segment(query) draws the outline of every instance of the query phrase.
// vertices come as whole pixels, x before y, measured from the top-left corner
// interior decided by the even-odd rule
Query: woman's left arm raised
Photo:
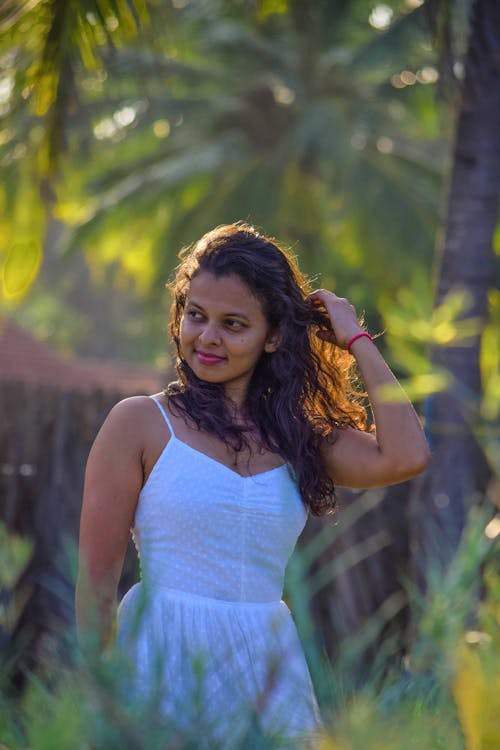
[[[375,345],[367,336],[361,336],[352,343],[350,350],[355,358],[368,395],[375,423],[375,433],[369,433],[349,427],[335,430],[334,440],[325,440],[322,449],[322,457],[327,472],[337,485],[360,489],[384,486],[407,480],[423,471],[429,462],[430,454],[421,425],[412,405]],[[360,325],[354,308],[348,301],[327,290],[318,290],[309,295],[310,304],[324,307],[330,316],[332,331],[318,330],[318,336],[345,349],[351,340],[363,331]]]

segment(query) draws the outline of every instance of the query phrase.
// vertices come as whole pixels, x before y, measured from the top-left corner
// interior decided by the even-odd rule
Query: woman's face
[[[252,375],[263,352],[274,352],[278,344],[277,332],[270,330],[260,302],[240,277],[236,275],[217,277],[207,271],[201,271],[190,281],[185,305],[180,324],[180,354],[198,377],[207,382],[223,384],[228,397],[239,405],[243,402]]]

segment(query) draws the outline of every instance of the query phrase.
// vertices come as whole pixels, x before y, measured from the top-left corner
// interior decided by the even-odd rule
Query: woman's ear
[[[267,339],[264,345],[264,351],[267,353],[272,353],[276,351],[279,347],[281,343],[281,332],[279,328],[273,331],[269,334]]]

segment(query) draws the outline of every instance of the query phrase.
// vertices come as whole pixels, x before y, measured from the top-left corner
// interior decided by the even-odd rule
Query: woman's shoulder
[[[151,430],[151,424],[157,420],[158,407],[153,402],[153,397],[148,395],[134,395],[118,401],[110,410],[103,425],[104,429],[109,433],[113,433],[123,442],[141,443]],[[154,394],[155,399],[161,401],[162,393]]]
[[[150,396],[139,395],[125,398],[119,401],[111,408],[98,433],[91,448],[87,465],[87,473],[101,476],[100,481],[108,482],[115,481],[120,482],[127,481],[140,488],[165,446],[165,440],[170,439],[170,435],[166,436],[164,420],[159,413],[158,407]],[[161,394],[155,394],[159,402]],[[115,467],[120,467],[117,476]],[[165,405],[166,398],[161,405]]]
[[[147,395],[133,395],[125,398],[115,403],[109,412],[107,419],[111,419],[115,422],[128,422],[145,419],[156,407],[152,402],[154,397]],[[156,399],[162,394],[155,394]]]

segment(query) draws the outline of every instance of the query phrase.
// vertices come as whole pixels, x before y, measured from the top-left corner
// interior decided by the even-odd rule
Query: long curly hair
[[[180,252],[181,261],[174,280],[170,285],[173,295],[169,325],[169,332],[177,351],[176,371],[179,380],[169,384],[164,391],[174,412],[199,429],[214,435],[236,451],[249,446],[248,427],[235,423],[225,398],[223,386],[200,380],[180,355],[180,326],[191,279],[201,272],[209,272],[218,278],[231,275],[237,275],[260,302],[271,331],[280,330],[280,345],[274,353],[263,352],[252,375],[244,405],[245,418],[257,433],[262,447],[283,457],[292,467],[305,505],[312,514],[321,515],[333,511],[335,503],[334,483],[321,466],[320,443],[326,438],[334,442],[337,430],[349,426],[366,430],[367,415],[353,377],[354,358],[344,350],[315,336],[318,328],[331,327],[326,313],[315,309],[304,300],[310,290],[308,280],[301,274],[293,257],[270,239],[261,235],[247,224],[240,223],[220,226],[204,235],[199,241]]]

